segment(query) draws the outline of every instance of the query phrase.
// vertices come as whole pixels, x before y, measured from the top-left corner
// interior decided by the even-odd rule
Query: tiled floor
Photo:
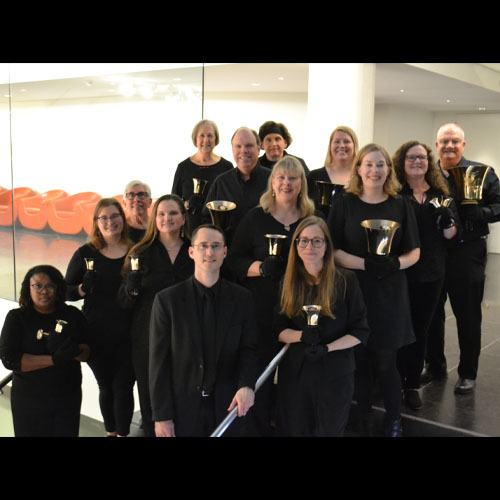
[[[447,303],[446,340],[446,353],[448,365],[448,378],[442,381],[429,383],[420,390],[424,408],[415,412],[404,407],[403,419],[404,435],[408,437],[487,436],[500,436],[500,284],[498,278],[500,274],[500,254],[490,254],[487,269],[487,276],[483,306],[483,330],[482,347],[476,391],[467,395],[455,395],[453,390],[457,379],[457,367],[459,354],[455,320]],[[76,238],[52,235],[30,234],[19,231],[16,237],[16,263],[18,283],[27,269],[36,263],[49,263],[56,266],[64,273],[69,259],[78,246],[84,242],[86,236],[80,235]],[[0,251],[0,284],[8,281],[7,276],[12,268],[12,261],[1,255],[8,255],[12,245],[12,237],[2,229]],[[13,436],[10,411],[9,390],[7,386],[4,395],[0,396],[0,436]],[[82,415],[80,436],[105,436],[102,422]],[[139,412],[135,412],[130,436],[141,436]],[[381,423],[384,412],[381,404],[375,407],[375,417]],[[41,256],[39,262],[33,262],[33,255]],[[350,429],[346,434],[350,436],[355,435]],[[353,416],[356,409],[353,404]],[[0,296],[4,296],[0,288]]]

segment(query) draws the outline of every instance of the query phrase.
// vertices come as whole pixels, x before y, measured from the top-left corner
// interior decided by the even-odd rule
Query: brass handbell
[[[138,272],[139,270],[139,257],[131,255],[128,257],[130,258],[131,270],[133,272]],[[139,295],[139,289],[135,289],[130,291],[131,295],[135,296]]]
[[[37,332],[36,336],[37,340],[40,340],[44,337],[42,336],[49,336],[49,333],[43,331],[43,329],[39,329]]]
[[[479,165],[473,165],[466,167],[455,167],[448,170],[454,179],[457,190],[458,201],[462,204],[477,204],[482,197],[482,191],[484,182],[487,174],[491,167]]]
[[[284,242],[287,238],[287,235],[275,234],[266,234],[265,237],[268,238],[269,243],[269,247],[268,252],[269,256],[280,256],[282,247]]]
[[[445,207],[449,207],[451,203],[453,199],[454,198],[441,196],[442,197],[435,197],[433,198],[428,202],[436,208]]]
[[[206,206],[210,212],[213,224],[221,229],[221,230],[226,231],[229,226],[232,211],[236,208],[236,204],[233,202],[222,200],[216,200],[207,203]]]
[[[382,219],[372,219],[370,220],[365,220],[361,222],[361,226],[365,228],[368,244],[368,253],[375,255],[388,255],[391,249],[392,241],[396,231],[400,226],[398,222]]]
[[[94,270],[94,259],[92,258],[84,258],[86,266],[86,269],[90,271]]]
[[[207,185],[208,185],[208,181],[203,179],[193,178],[193,192],[194,194],[203,195]]]
[[[318,191],[318,202],[320,206],[325,207],[330,207],[332,203],[333,196],[334,196],[337,185],[329,182],[323,181],[315,181]]]
[[[57,319],[56,322],[55,332],[60,333],[62,333],[63,327],[69,323],[65,320]]]
[[[301,308],[306,312],[307,322],[308,326],[316,326],[318,325],[320,310],[321,312],[321,306],[317,305],[306,305]]]

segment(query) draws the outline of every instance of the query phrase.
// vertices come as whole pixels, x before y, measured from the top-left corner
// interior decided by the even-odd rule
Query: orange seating
[[[25,187],[20,187],[13,190],[6,190],[0,193],[0,226],[10,226],[17,220],[19,199],[25,197],[34,195],[35,193],[31,188]]]
[[[39,230],[43,229],[47,223],[47,209],[49,202],[67,197],[69,195],[63,190],[51,190],[44,193],[33,196],[26,197],[19,199],[18,214],[19,220],[25,228]]]
[[[82,211],[82,205],[98,201],[101,197],[98,193],[92,192],[82,192],[60,199],[50,201],[47,206],[47,218],[49,226],[53,231],[63,234],[77,234],[82,231],[83,227],[81,211]]]

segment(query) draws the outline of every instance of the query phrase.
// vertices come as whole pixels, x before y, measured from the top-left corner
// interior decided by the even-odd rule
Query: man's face
[[[281,159],[287,146],[285,139],[278,133],[270,133],[265,136],[263,140],[261,145],[261,149],[265,151],[267,159],[271,161],[277,161]]]
[[[463,137],[463,134],[459,128],[458,128],[451,125],[439,131],[436,143],[436,147],[440,162],[443,168],[450,168],[456,166],[462,157],[466,144]]]
[[[255,136],[249,131],[244,129],[237,132],[233,138],[232,145],[233,156],[237,167],[242,173],[249,174],[257,164],[259,152],[259,148]]]
[[[225,246],[223,237],[220,232],[210,228],[202,228],[197,233],[189,248],[189,255],[194,261],[195,265],[195,269],[212,273],[219,270],[227,253],[227,247]]]
[[[144,217],[147,213],[148,209],[151,205],[152,201],[147,192],[145,187],[141,184],[136,184],[127,190],[123,198],[126,211],[131,215],[134,215],[138,217]]]

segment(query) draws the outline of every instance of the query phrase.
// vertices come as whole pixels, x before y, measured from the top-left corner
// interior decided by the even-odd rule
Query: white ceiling
[[[148,84],[155,87],[156,97],[169,95],[174,98],[176,92],[193,92],[200,95],[202,69],[200,65],[185,65],[179,68],[159,69],[160,64],[150,66],[147,71],[134,71],[147,66],[138,64],[132,66],[133,72],[125,73],[126,67],[101,64],[100,68],[87,69],[92,72],[88,76],[71,78],[57,78],[35,81],[19,81],[11,85],[13,102],[90,98],[119,95],[120,83],[132,83],[137,87],[141,84]],[[402,63],[376,63],[376,104],[395,104],[409,106],[433,112],[480,113],[479,108],[485,108],[485,113],[500,112],[500,84],[497,92]],[[306,93],[308,82],[308,63],[238,63],[234,64],[206,64],[203,83],[205,92],[279,92]],[[9,90],[8,83],[0,86],[0,102],[7,102]],[[481,63],[490,70],[498,72],[500,83],[500,63]],[[105,73],[110,69],[123,71]]]

